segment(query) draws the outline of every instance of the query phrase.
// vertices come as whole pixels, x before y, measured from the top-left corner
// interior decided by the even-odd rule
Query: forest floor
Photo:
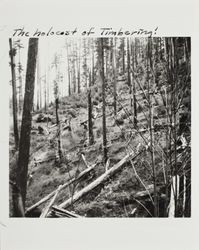
[[[26,206],[28,208],[63,184],[83,171],[86,167],[81,157],[82,152],[90,166],[96,163],[96,166],[92,172],[78,183],[70,186],[59,193],[56,203],[58,205],[66,200],[72,195],[86,186],[106,171],[103,162],[102,139],[102,96],[99,86],[92,89],[93,110],[96,116],[93,120],[94,142],[92,146],[88,146],[88,132],[82,124],[88,119],[87,102],[87,97],[86,93],[77,94],[69,97],[65,97],[60,100],[59,111],[59,118],[62,123],[61,142],[64,159],[61,165],[57,164],[57,141],[56,136],[57,128],[55,124],[55,107],[53,103],[46,113],[42,110],[33,113],[29,169],[29,176],[31,176],[28,182]],[[149,132],[147,119],[148,113],[146,102],[141,91],[137,91],[138,111],[138,129],[134,128],[131,115],[126,113],[130,113],[130,100],[129,89],[127,85],[124,81],[118,81],[117,86],[118,99],[117,106],[117,117],[114,116],[113,107],[113,99],[112,94],[108,89],[106,99],[107,103],[106,112],[108,157],[110,160],[110,168],[122,159],[129,153],[133,151],[137,152],[142,150],[142,153],[132,161],[125,164],[123,168],[102,185],[93,190],[69,207],[69,210],[74,212],[81,216],[92,217],[128,217],[135,216],[134,211],[137,210],[136,217],[149,217],[153,214],[153,209],[147,211],[144,207],[145,201],[141,202],[131,197],[137,192],[142,191],[147,187],[153,183],[151,160],[151,155],[148,149],[145,141],[149,141]],[[162,102],[160,95],[154,94],[153,102],[154,104],[154,123],[158,125],[164,125],[166,121]],[[155,161],[157,173],[157,184],[161,186],[164,182],[164,174],[160,149],[159,153],[155,153]],[[16,158],[13,154],[14,143],[12,130],[10,130],[10,173],[12,176],[12,170]],[[154,131],[154,139],[163,149],[165,141],[160,128]],[[38,116],[41,114],[47,115],[51,118],[51,122],[37,122]],[[71,118],[71,125],[72,131],[63,130],[65,120]],[[41,135],[38,131],[38,125],[45,129]],[[39,206],[43,208],[45,204]]]

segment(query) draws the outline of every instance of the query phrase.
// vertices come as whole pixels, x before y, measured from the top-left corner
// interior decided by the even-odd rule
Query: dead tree
[[[68,80],[68,94],[70,97],[71,93],[71,75],[70,64],[69,51],[69,47],[68,40],[66,44],[67,59],[67,66]]]
[[[91,92],[91,71],[89,74],[89,82],[88,97],[88,124],[89,140],[89,145],[92,145],[94,142],[93,128],[92,113],[92,107]]]
[[[154,195],[154,216],[157,217],[158,217],[159,214],[158,209],[158,200],[157,185],[157,181],[155,164],[154,147],[154,134],[152,129],[153,125],[153,108],[150,93],[150,83],[149,74],[151,67],[150,67],[152,62],[151,49],[151,38],[148,38],[147,49],[147,78],[148,96],[149,114],[149,119],[150,137],[150,142],[151,160],[153,177]]]
[[[114,174],[122,169],[126,162],[129,162],[132,158],[132,160],[136,158],[137,156],[141,154],[142,151],[138,152],[132,152],[127,155],[116,164],[109,169],[107,171],[92,182],[88,184],[88,185],[78,192],[74,194],[74,196],[61,203],[59,206],[59,208],[66,208],[80,199],[98,186],[104,183],[105,182],[113,176]]]
[[[26,195],[27,186],[28,166],[29,161],[30,143],[30,137],[32,118],[32,113],[34,92],[35,74],[36,66],[36,62],[38,50],[38,38],[29,38],[28,54],[27,69],[26,73],[25,94],[24,99],[23,112],[21,130],[19,145],[19,153],[16,171],[16,184],[22,197],[23,206],[25,207]]]
[[[19,85],[18,87],[19,91],[18,100],[18,104],[19,106],[18,105],[19,116],[22,113],[23,103],[22,86],[22,74],[23,68],[21,62],[21,48],[24,48],[20,41],[21,40],[17,40],[15,43],[16,49],[17,47],[18,59],[18,67],[17,65],[18,71],[18,77]]]
[[[121,47],[122,61],[122,73],[125,74],[125,38],[122,38],[121,41]]]
[[[103,138],[103,148],[104,164],[106,164],[107,158],[107,146],[106,129],[106,109],[105,92],[105,84],[104,67],[104,39],[102,38],[100,38],[100,52],[101,62],[100,73],[102,84],[102,104],[103,102],[102,111],[103,115],[102,120]]]
[[[113,49],[112,47],[113,53],[112,63],[113,77],[113,87],[114,99],[113,104],[114,110],[114,114],[116,117],[117,113],[117,82],[116,73],[117,69],[116,64],[116,37],[114,40]]]
[[[137,107],[136,92],[136,83],[133,75],[132,77],[133,97],[133,108],[134,122],[134,126],[137,127]],[[135,43],[133,48],[133,42],[132,45],[132,67],[134,72],[135,72],[136,62],[136,47],[135,49],[136,45],[136,37],[135,39]]]
[[[40,71],[40,67],[39,56],[37,59],[37,110],[38,110],[40,109],[42,104],[41,101],[41,86]]]
[[[132,88],[131,79],[130,64],[130,50],[129,39],[127,39],[127,83],[129,87],[130,103],[130,109],[132,114],[132,105],[133,107],[132,100]]]
[[[59,101],[58,96],[55,101],[56,115],[57,132],[57,137],[58,147],[58,151],[59,161],[61,161],[62,157],[61,142],[61,128],[59,118],[58,111],[59,105]]]
[[[19,139],[18,127],[17,116],[17,100],[16,83],[16,79],[15,66],[15,61],[16,49],[13,48],[12,44],[12,40],[13,39],[9,38],[10,52],[10,57],[11,61],[10,63],[11,67],[12,81],[12,95],[13,113],[13,122],[14,132],[15,144],[15,148],[18,149]]]

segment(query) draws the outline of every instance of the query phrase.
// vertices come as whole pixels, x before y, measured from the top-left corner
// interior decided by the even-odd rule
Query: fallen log
[[[64,209],[60,208],[56,206],[53,206],[52,209],[51,215],[49,215],[49,216],[53,215],[52,216],[54,215],[60,217],[76,218],[80,218],[82,217],[74,213]]]
[[[140,155],[142,151],[141,151],[135,155],[134,151],[127,155],[121,160],[111,168],[108,170],[94,181],[84,188],[75,194],[70,198],[64,202],[59,205],[59,208],[66,208],[72,204],[77,201],[81,198],[99,185],[106,181],[109,178],[119,170],[121,169],[123,165],[131,159],[133,158],[133,159]]]
[[[153,194],[154,190],[154,185],[152,184],[150,185],[149,185],[145,188],[147,189],[143,191],[139,191],[134,194],[132,194],[132,198],[142,198],[146,196],[149,196],[150,193],[150,195]]]
[[[95,168],[96,164],[93,165],[88,168],[87,168],[83,171],[76,177],[73,178],[69,181],[62,185],[61,189],[60,190],[60,191],[67,187],[71,184],[73,184],[73,183],[78,181],[79,180],[84,176],[90,172]],[[27,208],[26,213],[31,211],[42,204],[47,201],[53,196],[54,196],[57,190],[52,191],[50,194],[49,194],[33,205],[31,207]]]
[[[62,187],[62,185],[60,185],[56,191],[55,194],[50,202],[47,206],[48,207],[44,208],[42,214],[41,213],[40,218],[45,218],[47,215],[50,209],[53,205],[58,195],[58,194]]]
[[[154,186],[155,185],[151,184],[147,186],[146,185],[146,190],[140,191],[137,192],[130,195],[130,199],[146,199],[144,198],[149,197],[149,195],[153,195],[154,191]],[[157,186],[157,191],[160,195],[160,198],[164,199],[165,197],[164,192],[165,186],[163,185],[159,185],[161,186]]]

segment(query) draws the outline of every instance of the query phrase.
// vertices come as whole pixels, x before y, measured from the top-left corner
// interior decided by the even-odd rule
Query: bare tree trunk
[[[138,121],[137,118],[137,107],[136,92],[136,83],[134,79],[133,80],[133,99],[134,105],[133,103],[134,113],[133,111],[134,115],[134,126],[136,129]]]
[[[150,144],[151,158],[153,177],[154,195],[154,216],[157,217],[159,216],[158,207],[158,202],[157,185],[156,170],[155,166],[154,147],[154,136],[152,128],[153,126],[153,108],[150,95],[150,86],[149,71],[152,59],[151,56],[151,38],[148,38],[147,55],[147,76],[148,90],[148,94],[149,112],[149,119],[150,137]]]
[[[46,113],[47,111],[47,73],[45,73],[45,77],[44,90],[44,107]]]
[[[68,94],[70,97],[71,93],[71,84],[70,69],[70,64],[68,47],[68,43],[66,44],[67,58],[67,64],[68,78]]]
[[[132,108],[133,104],[132,99],[132,87],[131,80],[130,65],[130,51],[129,38],[127,38],[127,81],[129,88],[130,101],[130,105],[131,115],[132,113]]]
[[[113,104],[114,110],[114,114],[116,117],[117,113],[117,86],[116,71],[117,70],[116,63],[116,38],[114,38],[114,42],[112,50],[113,50],[112,66],[113,72],[113,86],[114,100]]]
[[[134,75],[132,75],[132,80],[133,96],[133,110],[134,124],[135,129],[137,126],[137,107],[136,92],[136,82],[134,78]],[[136,63],[136,58],[135,51],[136,53],[135,46],[136,46],[135,42],[133,46],[133,42],[131,45],[131,50],[132,58],[131,63],[132,61],[132,68],[135,73]]]
[[[59,163],[61,161],[62,157],[61,142],[61,133],[60,129],[61,130],[59,118],[58,112],[59,106],[59,98],[57,97],[55,101],[56,107],[55,105],[56,111],[56,116],[57,132],[58,148]]]
[[[93,83],[92,82],[94,78],[94,55],[93,50],[92,48],[92,53],[91,58],[92,62],[91,63],[92,70],[90,70],[89,75],[89,81],[88,98],[88,124],[89,140],[89,145],[92,145],[94,142],[93,126],[92,115],[92,106],[91,91],[91,87]]]
[[[92,145],[94,142],[93,128],[92,113],[92,107],[91,92],[91,71],[89,74],[89,82],[88,97],[88,124],[89,140],[89,145]]]
[[[123,74],[125,74],[125,38],[122,38],[122,64]]]
[[[75,60],[73,57],[73,65],[72,63],[73,67],[73,72],[72,70],[73,74],[73,78],[72,76],[73,84],[73,91],[75,95],[76,91],[76,67]],[[74,54],[74,51],[73,52]]]
[[[77,81],[77,86],[78,88],[77,91],[79,95],[81,91],[80,90],[80,70],[78,67],[77,78],[78,78]]]
[[[37,109],[38,111],[41,107],[40,98],[40,71],[39,66],[40,68],[39,61],[39,56],[37,59]]]
[[[10,52],[11,65],[12,83],[12,95],[13,113],[13,122],[14,132],[15,144],[15,148],[18,149],[19,141],[18,125],[17,116],[17,97],[16,86],[16,82],[15,63],[14,56],[15,58],[16,51],[12,46],[12,40],[13,39],[9,38]]]
[[[79,54],[76,56],[78,57],[77,60],[77,67],[78,75],[77,73],[78,79],[78,93],[82,92],[81,91],[81,88],[80,83],[81,85],[80,81],[81,69],[80,70],[81,66],[81,43],[79,46]]]
[[[105,84],[104,67],[104,39],[102,38],[100,38],[100,43],[101,61],[101,67],[100,72],[102,83],[102,102],[103,104],[102,109],[103,117],[102,121],[103,137],[103,148],[104,160],[104,164],[106,164],[107,158],[107,148],[106,129],[106,109],[105,92]]]
[[[19,151],[18,162],[16,172],[16,181],[17,187],[18,187],[22,197],[22,201],[25,209],[26,194],[27,186],[27,178],[29,158],[30,144],[30,138],[32,118],[32,113],[31,115],[33,105],[34,91],[35,75],[36,65],[36,61],[38,50],[38,38],[30,38],[29,41],[28,54],[28,58],[26,76],[25,92],[23,110],[22,123],[21,128],[21,132],[19,146]]]
[[[19,85],[19,101],[18,99],[19,107],[19,114],[21,114],[23,106],[22,102],[23,102],[22,86],[22,76],[21,72],[22,70],[21,66],[20,51],[20,46],[19,46],[18,50],[19,56],[19,60],[18,58],[19,62],[18,69]]]

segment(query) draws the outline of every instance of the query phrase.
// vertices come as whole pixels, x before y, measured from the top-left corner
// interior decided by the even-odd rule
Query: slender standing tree
[[[114,114],[116,117],[117,113],[117,81],[116,74],[117,70],[116,61],[116,38],[114,38],[114,42],[112,48],[113,51],[111,52],[113,53],[112,62],[113,78],[113,86],[114,102],[113,100]]]
[[[59,97],[60,93],[59,89],[60,77],[60,72],[58,67],[60,62],[60,58],[59,55],[56,54],[54,58],[53,65],[55,68],[56,79],[54,81],[54,88],[55,106],[56,117],[57,131],[57,148],[58,152],[59,162],[60,163],[62,158],[61,141],[61,129],[59,117],[58,111],[59,109]]]
[[[14,132],[15,144],[15,148],[18,149],[19,139],[17,115],[17,99],[16,82],[15,64],[15,60],[16,50],[12,45],[12,40],[13,39],[9,38],[10,52],[11,66],[12,82],[12,94],[13,112],[13,122]]]
[[[23,106],[23,102],[22,85],[22,76],[23,68],[21,62],[21,50],[23,47],[23,46],[20,41],[21,40],[17,40],[15,43],[16,49],[17,47],[18,59],[18,63],[17,67],[18,71],[18,79],[19,83],[18,87],[19,91],[18,100],[18,106],[19,104],[18,108],[19,114],[21,114]]]
[[[69,42],[68,39],[66,45],[67,59],[67,66],[68,80],[68,94],[70,97],[71,93],[71,79],[70,66],[70,62],[69,47]]]
[[[153,106],[150,93],[150,85],[151,81],[149,77],[150,70],[151,68],[150,66],[152,62],[151,51],[151,38],[148,38],[147,49],[147,79],[148,95],[149,113],[149,119],[150,137],[150,144],[151,160],[153,176],[154,197],[154,216],[157,217],[159,216],[158,207],[158,201],[157,184],[156,169],[154,151],[154,134],[152,129],[153,127]]]
[[[89,72],[89,81],[88,96],[88,124],[89,140],[89,145],[92,145],[94,142],[93,128],[92,113],[92,106],[91,91],[91,83],[92,79],[91,72]]]
[[[131,80],[130,65],[130,56],[131,58],[130,51],[130,46],[129,37],[127,40],[127,82],[129,87],[130,103],[130,110],[132,115],[132,109],[133,105],[132,98],[132,85]]]
[[[122,61],[122,73],[125,74],[125,38],[122,38],[121,41],[121,47]]]
[[[102,120],[103,138],[103,150],[104,160],[104,164],[106,164],[107,160],[107,147],[106,130],[106,109],[105,92],[105,84],[104,67],[104,39],[102,38],[100,38],[100,56],[101,62],[100,73],[102,84],[102,105],[103,103],[102,110],[103,115]]]
[[[41,107],[41,84],[40,73],[40,69],[39,56],[37,59],[37,109],[38,111]]]
[[[19,190],[20,196],[21,194],[23,204],[23,208],[25,208],[26,195],[27,189],[27,183],[28,165],[29,161],[30,143],[30,137],[32,118],[32,113],[34,93],[35,74],[36,66],[36,62],[38,50],[38,38],[29,38],[28,54],[27,69],[26,73],[25,92],[24,99],[23,112],[21,130],[19,146],[19,153],[16,171],[16,184]]]
[[[137,108],[136,93],[136,82],[134,78],[134,76],[132,76],[133,97],[133,108],[134,122],[134,126],[136,129],[137,125]],[[135,43],[133,47],[133,42],[131,45],[132,54],[131,52],[132,56],[132,68],[135,73],[136,63],[136,54],[135,56],[136,48],[135,50],[136,43]],[[136,41],[136,37],[135,40]]]

